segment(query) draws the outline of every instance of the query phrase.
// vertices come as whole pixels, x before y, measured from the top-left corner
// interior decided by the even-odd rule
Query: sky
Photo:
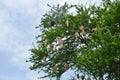
[[[37,78],[40,76],[44,75],[42,72],[38,74],[36,71],[32,71],[29,69],[30,63],[26,63],[25,61],[29,58],[31,53],[30,53],[29,49],[32,48],[32,43],[36,43],[35,35],[36,36],[41,33],[39,29],[35,29],[36,26],[40,24],[40,21],[43,16],[49,9],[50,8],[46,5],[48,4],[53,5],[59,4],[62,5],[66,2],[70,4],[85,4],[86,2],[92,4],[90,3],[95,3],[100,4],[100,1],[102,0],[0,0],[0,80],[38,80]],[[71,76],[73,72],[71,71],[69,71],[62,75],[61,80],[67,80],[66,76]],[[38,79],[41,80],[51,80],[47,78],[45,79]]]

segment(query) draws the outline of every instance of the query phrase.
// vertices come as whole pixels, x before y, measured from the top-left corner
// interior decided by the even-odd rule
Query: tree
[[[91,5],[87,8],[86,5],[69,5],[65,3],[63,6],[56,5],[58,6],[53,6],[47,5],[51,7],[51,10],[45,14],[43,18],[41,20],[41,24],[36,28],[40,28],[42,32],[42,34],[38,35],[37,38],[37,46],[34,46],[31,50],[32,53],[30,58],[29,58],[28,62],[32,62],[34,64],[29,68],[32,70],[41,70],[48,74],[41,78],[48,77],[55,77],[59,80],[61,75],[66,71],[66,70],[71,69],[75,70],[81,73],[83,73],[83,75],[75,74],[77,75],[73,78],[76,79],[80,79],[84,80],[86,75],[87,76],[88,76],[87,80],[91,80],[90,76],[94,79],[99,80],[104,80],[105,77],[108,80],[119,80],[120,78],[120,26],[120,13],[119,15],[120,9],[120,1],[118,0],[112,1],[108,0],[104,0],[101,6]],[[71,8],[75,8],[76,10],[76,14],[73,14],[69,12],[69,8],[70,10]]]

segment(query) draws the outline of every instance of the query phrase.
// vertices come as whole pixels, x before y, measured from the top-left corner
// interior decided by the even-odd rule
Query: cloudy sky
[[[93,3],[93,0],[0,0],[0,80],[37,80],[37,77],[44,75],[42,73],[38,74],[34,71],[30,71],[28,67],[29,67],[30,64],[25,62],[25,60],[29,58],[30,54],[30,52],[28,51],[32,46],[33,41],[35,44],[36,40],[35,37],[40,31],[36,29],[35,30],[35,26],[39,25],[41,19],[43,14],[50,9],[47,6],[47,4],[54,5],[59,4],[63,5],[65,1],[66,2],[70,4],[80,4],[88,2],[89,3]],[[66,77],[70,71],[68,73],[64,74],[61,78],[61,80],[65,80],[66,79],[65,75]],[[96,2],[98,5],[100,2],[100,0],[94,0],[94,4]],[[50,80],[48,79],[41,79],[44,80]]]

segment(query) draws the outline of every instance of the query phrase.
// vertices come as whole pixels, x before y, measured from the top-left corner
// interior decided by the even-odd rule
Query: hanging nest
[[[83,34],[84,32],[84,26],[82,26],[84,25],[80,26],[80,30],[81,30]]]
[[[92,28],[92,33],[96,33],[96,28]]]
[[[64,63],[64,70],[67,70],[68,68],[68,64],[66,63]]]
[[[55,65],[53,68],[54,71],[58,71],[58,67]]]
[[[87,80],[91,80],[92,79],[88,76]]]
[[[47,46],[48,45],[48,41],[46,40],[43,42],[44,46]]]
[[[54,49],[54,44],[50,44],[50,50],[53,51]]]
[[[79,35],[78,32],[75,32],[74,36],[75,40],[78,40]]]
[[[43,59],[43,61],[46,62],[46,58],[47,58],[44,54]]]
[[[61,48],[63,44],[62,38],[59,38],[58,41],[58,46]]]
[[[67,19],[65,23],[68,28],[69,26],[69,20]]]
[[[84,31],[83,36],[86,37],[86,32],[85,33]]]

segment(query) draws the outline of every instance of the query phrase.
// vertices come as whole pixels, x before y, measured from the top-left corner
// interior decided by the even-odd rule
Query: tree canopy
[[[41,21],[40,25],[35,28],[38,28],[43,32],[36,37],[37,41],[37,46],[34,46],[31,50],[32,53],[30,58],[26,61],[33,63],[33,65],[29,67],[32,70],[36,70],[43,71],[48,74],[46,75],[41,78],[48,77],[55,77],[59,80],[61,75],[66,71],[70,69],[77,71],[79,73],[72,79],[79,80],[84,80],[85,78],[88,80],[94,79],[97,80],[104,80],[106,77],[106,80],[120,80],[120,1],[118,0],[104,0],[100,6],[92,5],[68,5],[66,2],[63,6],[57,5],[58,6],[53,6],[47,5],[52,9],[46,13],[41,20]],[[75,9],[72,14],[69,10],[73,8]],[[82,75],[78,74],[80,73],[84,73]]]

